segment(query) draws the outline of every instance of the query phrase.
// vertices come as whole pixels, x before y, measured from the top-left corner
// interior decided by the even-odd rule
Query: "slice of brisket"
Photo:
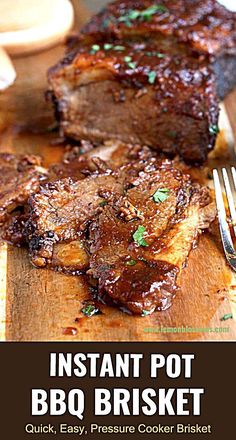
[[[74,181],[70,177],[42,186],[39,192],[30,198],[29,202],[30,208],[30,219],[28,223],[28,232],[31,258],[34,265],[40,267],[50,266],[62,270],[75,273],[80,271],[87,267],[88,258],[85,247],[85,237],[84,232],[89,221],[98,212],[109,197],[115,193],[122,193],[123,189],[123,183],[110,174],[109,170],[101,175],[95,174],[81,180]],[[79,239],[80,243],[75,244]]]
[[[157,165],[153,162],[130,180],[130,188],[126,190],[125,195],[115,198],[107,204],[92,222],[90,228],[90,268],[88,272],[98,283],[98,294],[100,299],[112,298],[114,303],[136,314],[149,314],[156,310],[164,310],[169,307],[178,287],[178,277],[187,261],[188,255],[201,229],[206,228],[215,216],[215,208],[211,201],[208,189],[193,185],[189,176],[183,174],[173,167],[172,163],[166,161]]]
[[[164,310],[170,306],[178,288],[178,277],[187,260],[190,251],[201,229],[207,228],[215,215],[215,208],[208,189],[193,183],[189,175],[178,169],[172,161],[160,159],[147,147],[118,144],[114,145],[110,144],[97,150],[98,157],[93,157],[95,149],[80,157],[77,147],[66,153],[63,163],[53,167],[47,172],[42,166],[39,158],[32,156],[17,157],[9,154],[1,154],[0,159],[4,172],[1,182],[1,233],[3,238],[18,246],[27,239],[33,264],[38,267],[48,267],[76,275],[87,272],[93,281],[96,280],[99,298],[108,299],[135,314],[148,314],[156,310]],[[45,183],[46,178],[52,181]],[[60,178],[55,180],[57,174]]]

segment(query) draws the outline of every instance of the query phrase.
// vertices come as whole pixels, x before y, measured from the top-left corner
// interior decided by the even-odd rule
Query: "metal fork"
[[[230,182],[230,177],[225,167],[221,171],[216,169],[213,170],[213,177],[215,189],[217,210],[220,230],[224,252],[227,260],[233,270],[236,271],[236,253],[231,235],[229,224],[227,220],[227,216],[222,189],[220,182],[220,172],[221,172],[224,184],[226,197],[229,211],[230,215],[229,219],[232,226],[232,230],[236,238],[236,210],[235,206],[233,193],[236,189],[236,172],[235,167],[231,167],[231,175],[234,188],[232,192],[232,186]]]

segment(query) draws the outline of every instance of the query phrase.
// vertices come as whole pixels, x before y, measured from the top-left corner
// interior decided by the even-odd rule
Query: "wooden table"
[[[114,308],[102,306],[103,314],[91,318],[81,317],[81,300],[88,298],[88,290],[84,278],[62,275],[49,270],[35,269],[30,263],[26,249],[17,249],[5,244],[0,247],[0,269],[1,338],[11,340],[120,340],[141,341],[174,340],[236,340],[236,326],[234,320],[221,321],[220,318],[234,309],[235,287],[231,286],[232,273],[226,264],[219,239],[216,235],[203,234],[200,240],[198,248],[192,251],[187,268],[183,272],[181,278],[181,291],[177,296],[172,307],[165,312],[157,313],[145,318],[129,316]],[[0,95],[0,151],[40,154],[44,157],[46,165],[57,162],[63,155],[63,146],[56,141],[57,134],[49,132],[47,128],[53,124],[54,120],[51,105],[45,102],[44,93],[47,87],[46,70],[63,55],[64,47],[58,47],[36,55],[14,60],[18,76],[15,85]],[[226,98],[226,106],[236,136],[236,91]],[[174,328],[193,327],[201,330],[190,333],[160,331],[160,326]],[[77,333],[73,336],[65,335],[63,328],[74,327]],[[227,331],[223,332],[215,329],[225,327]],[[205,328],[210,328],[212,332],[206,332]],[[75,318],[80,318],[76,324]]]

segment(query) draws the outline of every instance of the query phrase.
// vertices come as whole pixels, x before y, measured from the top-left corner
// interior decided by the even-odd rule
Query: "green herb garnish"
[[[93,54],[94,54],[100,50],[100,46],[96,44],[94,44],[91,48],[91,49],[90,53]]]
[[[222,318],[220,318],[221,321],[225,321],[231,319],[233,319],[233,314],[231,313],[227,313],[229,314],[225,314]]]
[[[115,51],[124,51],[125,49],[125,47],[120,45],[115,45],[114,48]]]
[[[153,5],[143,10],[131,10],[129,11],[125,14],[118,18],[119,23],[120,22],[124,22],[129,28],[132,24],[131,22],[135,20],[144,21],[149,21],[152,17],[154,15],[158,12],[167,12],[168,10],[165,6],[161,5]]]
[[[130,10],[128,13],[118,18],[119,23],[120,22],[123,22],[126,26],[130,27],[132,25],[131,21],[136,20],[140,15],[140,11],[134,10]]]
[[[124,51],[125,49],[125,47],[120,45],[116,45],[114,46],[113,44],[109,43],[105,43],[103,47],[105,51],[112,49],[116,51]]]
[[[112,48],[114,46],[111,44],[108,43],[104,44],[103,48],[104,46],[104,50],[108,50]]]
[[[160,188],[162,189],[158,189],[153,195],[153,200],[157,203],[161,203],[165,201],[169,196],[169,192],[170,192],[168,188]]]
[[[151,52],[145,52],[145,55],[148,56],[155,56],[159,58],[164,58],[166,55],[162,53],[154,51],[149,51]]]
[[[84,315],[88,317],[92,317],[92,316],[100,313],[99,309],[94,306],[95,305],[89,304],[88,305],[84,307],[81,311]]]
[[[220,131],[219,127],[217,126],[219,125],[210,125],[209,127],[209,131],[211,135],[215,135],[219,133]]]
[[[131,259],[129,260],[124,264],[127,266],[133,266],[137,264],[138,263],[134,260]]]
[[[124,60],[129,68],[131,69],[135,69],[137,66],[137,62],[135,62],[133,61],[131,56],[126,56],[125,55]]]
[[[157,72],[151,71],[148,73],[148,81],[150,84],[154,84],[156,79],[157,74],[155,73]]]
[[[125,56],[124,59],[125,62],[128,63],[132,61],[132,60],[131,56]]]
[[[148,316],[153,313],[154,310],[143,310],[141,316],[144,317]]]
[[[161,5],[153,5],[147,8],[147,9],[140,12],[140,17],[141,19],[149,21],[153,15],[157,13],[158,12],[167,12],[167,8],[165,6]]]
[[[131,63],[127,63],[128,67],[133,70],[134,69],[137,67],[137,62],[129,62]]]
[[[141,224],[133,235],[133,240],[140,246],[146,247],[149,245],[143,237],[146,230],[147,229],[143,226]]]

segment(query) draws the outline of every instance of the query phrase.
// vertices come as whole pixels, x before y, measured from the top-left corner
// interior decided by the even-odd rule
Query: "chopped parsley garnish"
[[[219,125],[210,125],[209,130],[209,131],[211,135],[215,135],[219,133],[220,131],[219,127],[217,126]]]
[[[100,46],[96,44],[92,45],[90,53],[93,54],[94,54],[100,50]]]
[[[110,43],[105,43],[101,49],[101,46],[97,44],[94,44],[91,48],[90,54],[94,54],[103,48],[106,52],[107,51],[111,49],[112,49],[116,51],[124,51],[125,49],[125,47],[121,45],[114,45]]]
[[[151,71],[148,73],[148,81],[150,84],[154,84],[156,79],[157,74],[155,73],[157,72]]]
[[[122,22],[128,27],[130,27],[132,25],[131,21],[136,20],[140,15],[140,11],[134,10],[130,10],[128,13],[118,18],[119,23],[120,22]]]
[[[114,46],[111,44],[108,43],[104,44],[103,48],[104,46],[104,50],[108,50],[112,48]]]
[[[153,195],[153,200],[157,203],[161,203],[165,201],[169,196],[169,192],[170,192],[168,188],[160,188],[162,189],[158,189]]]
[[[147,229],[143,226],[141,224],[133,235],[133,240],[140,246],[147,247],[148,245],[148,244],[144,238],[144,234],[146,230]]]
[[[157,12],[161,12],[162,13],[167,12],[167,8],[165,6],[161,5],[153,5],[147,8],[147,9],[140,12],[141,19],[149,21],[153,15],[157,13]]]
[[[129,260],[124,264],[127,266],[133,266],[137,264],[137,262],[135,260],[131,259]]]
[[[131,69],[135,69],[137,66],[137,62],[129,62],[131,63],[127,63],[128,67]]]
[[[154,56],[155,56],[159,58],[164,58],[166,55],[162,53],[154,51],[148,51],[150,52],[145,52],[146,57],[147,56],[151,56],[149,57]]]
[[[158,12],[159,12],[163,13],[168,11],[168,10],[165,6],[161,5],[153,5],[143,10],[130,10],[125,14],[118,18],[118,21],[121,22],[125,23],[125,25],[129,27],[132,25],[132,21],[138,20],[141,21],[149,21],[152,17],[154,15]]]
[[[231,319],[233,319],[233,314],[231,313],[227,313],[229,314],[226,314],[219,320],[224,321]]]
[[[85,306],[81,311],[84,315],[88,317],[92,317],[93,315],[100,314],[100,312],[98,308],[91,304],[89,304]]]
[[[124,51],[125,49],[125,47],[120,45],[115,45],[114,48],[115,51]]]
[[[153,313],[154,310],[143,310],[141,316],[144,317],[148,316]]]
[[[133,61],[131,56],[126,56],[125,55],[124,60],[129,68],[131,69],[135,69],[137,66],[137,62],[135,62]]]

